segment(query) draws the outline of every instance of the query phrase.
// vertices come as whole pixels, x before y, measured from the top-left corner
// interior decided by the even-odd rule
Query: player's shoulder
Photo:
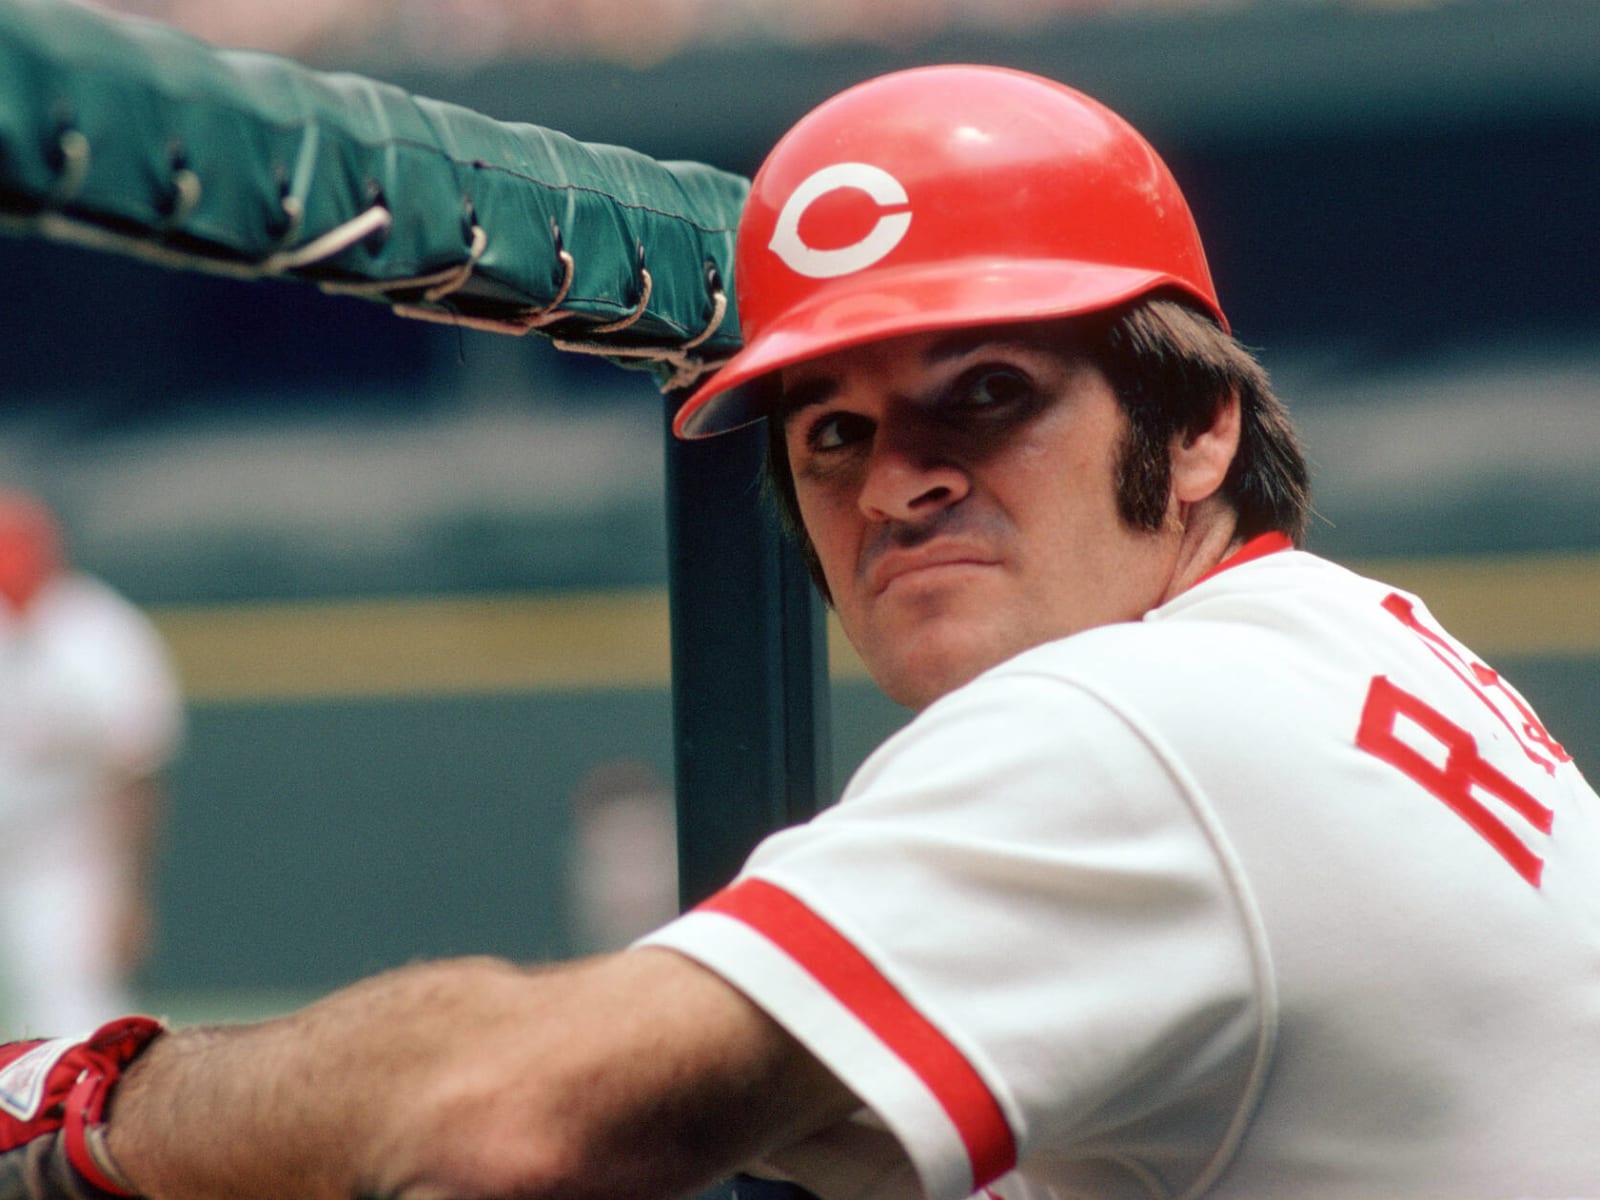
[[[1382,614],[1386,586],[1304,551],[1284,550],[1231,568],[1206,579],[1139,620],[1099,627],[1026,650],[986,671],[925,709],[908,728],[943,745],[1025,746],[1031,740],[1054,746],[1113,745],[1166,727],[1210,728],[1213,716],[1247,737],[1253,724],[1277,725],[1291,711],[1304,712],[1311,690],[1359,684],[1384,641],[1403,634],[1400,624]]]
[[[109,584],[98,577],[79,570],[68,570],[58,574],[49,581],[39,595],[39,603],[63,611],[91,610],[129,607],[129,602]]]
[[[1343,638],[1370,620],[1387,589],[1383,584],[1306,551],[1284,550],[1214,574],[1148,613],[1140,620],[1106,625],[1037,647],[995,668],[1001,675],[1044,671],[1076,677],[1107,675],[1121,679],[1143,676],[1171,679],[1189,674],[1212,675],[1223,667],[1230,674],[1279,661],[1283,656],[1311,652]]]
[[[109,584],[95,576],[73,570],[57,576],[41,594],[37,602],[42,619],[62,625],[73,625],[82,628],[103,628],[117,630],[142,625],[146,619],[133,604]]]
[[[1350,605],[1364,605],[1388,586],[1304,549],[1286,549],[1211,574],[1146,615],[1143,625],[1153,628],[1191,623],[1262,623],[1272,614],[1306,615]]]
[[[105,654],[137,659],[163,659],[166,653],[163,641],[154,622],[142,609],[107,582],[87,573],[69,572],[58,577],[40,597],[38,623],[50,637]]]

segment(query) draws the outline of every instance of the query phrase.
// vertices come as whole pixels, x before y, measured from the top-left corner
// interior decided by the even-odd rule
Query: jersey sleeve
[[[125,635],[128,666],[126,701],[113,725],[113,747],[123,770],[133,776],[156,774],[178,754],[185,734],[185,716],[181,688],[175,669],[155,627],[141,614],[135,612]]]
[[[1270,1040],[1270,978],[1248,897],[1209,816],[1181,772],[1108,705],[1061,679],[1003,668],[933,705],[864,764],[838,804],[811,821],[765,840],[731,886],[647,940],[693,957],[749,995],[829,1066],[864,1102],[854,1120],[775,1157],[777,1168],[825,1195],[963,1197],[1005,1175],[1025,1156],[1044,1155],[1085,1165],[1124,1162],[1179,1195],[1227,1156],[1248,1115]]]

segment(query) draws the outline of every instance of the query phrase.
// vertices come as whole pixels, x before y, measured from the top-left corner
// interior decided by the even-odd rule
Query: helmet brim
[[[1043,259],[1011,260],[957,259],[863,272],[819,289],[751,340],[684,402],[672,422],[675,435],[688,441],[728,432],[765,417],[777,390],[770,376],[780,369],[858,345],[913,334],[965,327],[1066,318],[1105,310],[1152,292],[1170,289],[1181,293],[1226,329],[1226,320],[1211,300],[1175,276],[1151,270],[1096,263]]]

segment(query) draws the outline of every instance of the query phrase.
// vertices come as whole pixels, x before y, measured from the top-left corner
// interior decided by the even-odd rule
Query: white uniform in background
[[[112,955],[117,905],[126,894],[123,874],[128,868],[111,811],[119,786],[157,774],[176,752],[183,724],[179,687],[161,642],[146,617],[108,587],[85,575],[66,572],[48,581],[22,617],[0,604],[0,823],[7,830],[0,856],[0,1009],[5,1015],[7,1036],[88,1029],[132,1007]]]
[[[692,955],[748,993],[815,1053],[873,1109],[773,1158],[773,1167],[826,1196],[958,1199],[982,1182],[998,1198],[1186,1196],[1366,1200],[1383,1194],[1473,1200],[1600,1195],[1600,817],[1600,801],[1520,696],[1440,627],[1416,599],[1268,537],[1140,622],[1098,628],[1021,654],[934,703],[860,768],[840,804],[808,824],[770,837],[731,887],[647,940]]]

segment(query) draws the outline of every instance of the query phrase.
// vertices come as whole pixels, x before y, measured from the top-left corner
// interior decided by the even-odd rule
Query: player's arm
[[[670,1196],[710,1184],[764,1151],[786,1144],[859,1108],[859,1102],[786,1033],[721,979],[669,950],[641,949],[531,972],[491,960],[456,960],[404,968],[353,986],[286,1018],[251,1026],[178,1032],[161,1037],[134,1063],[113,1096],[108,1133],[110,1152],[135,1189],[156,1200],[400,1197],[413,1200],[556,1196]]]
[[[113,782],[108,808],[109,831],[120,871],[121,896],[116,907],[117,920],[112,947],[116,968],[125,975],[136,969],[146,956],[151,940],[156,849],[166,806],[166,793],[163,778],[156,772],[131,774]]]

